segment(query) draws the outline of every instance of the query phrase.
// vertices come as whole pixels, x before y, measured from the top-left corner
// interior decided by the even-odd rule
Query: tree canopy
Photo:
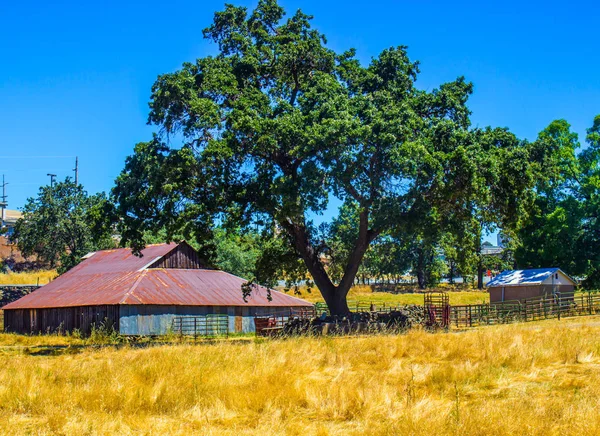
[[[519,246],[516,253],[517,262],[524,267],[535,267],[558,266],[571,275],[585,278],[584,285],[589,288],[600,286],[600,227],[598,221],[600,190],[600,116],[596,116],[586,136],[587,148],[581,147],[577,134],[571,131],[571,127],[566,120],[556,120],[540,133],[537,139],[532,145],[532,155],[538,167],[539,176],[536,184],[534,205],[528,219],[519,231]]]
[[[115,248],[116,244],[112,237],[114,233],[114,207],[103,193],[89,196],[81,185],[77,185],[67,178],[64,182],[57,183],[53,186],[41,186],[37,197],[29,198],[23,210],[23,217],[17,221],[13,235],[11,236],[24,256],[36,255],[38,260],[59,268],[59,272],[63,272],[78,264],[83,256],[89,252],[101,249]]]
[[[123,239],[138,249],[142,247],[144,230],[163,226],[171,237],[178,231],[208,241],[216,224],[229,228],[259,227],[263,241],[252,279],[270,284],[278,270],[297,280],[312,278],[334,315],[347,315],[346,297],[371,242],[385,235],[396,237],[422,234],[433,225],[447,228],[464,221],[486,228],[517,222],[532,183],[527,146],[505,129],[471,129],[467,101],[474,87],[462,77],[428,92],[415,86],[420,64],[409,59],[406,46],[388,48],[366,65],[359,63],[354,50],[338,53],[327,47],[325,36],[311,26],[312,17],[300,11],[288,18],[275,0],[261,0],[253,11],[232,5],[215,14],[213,24],[204,30],[204,36],[218,45],[218,54],[184,64],[180,70],[159,76],[152,89],[149,123],[159,128],[153,140],[137,144],[113,190],[123,221]],[[328,246],[330,225],[315,226],[314,217],[326,212],[334,196],[354,211],[352,230],[338,247]],[[329,271],[325,260],[334,256],[339,269]],[[171,138],[182,138],[182,145],[172,145]]]

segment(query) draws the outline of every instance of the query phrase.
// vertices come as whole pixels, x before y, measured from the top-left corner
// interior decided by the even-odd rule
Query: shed
[[[535,269],[515,270],[505,271],[493,278],[487,285],[491,303],[507,301],[522,300],[532,298],[552,295],[558,293],[564,294],[573,292],[576,285],[575,281],[558,268],[544,268],[542,269]]]
[[[167,333],[171,327],[175,318],[216,314],[227,315],[230,332],[251,332],[255,331],[254,316],[260,316],[288,314],[295,310],[312,310],[313,305],[305,301],[274,290],[270,291],[262,286],[255,285],[252,294],[244,301],[241,288],[246,280],[223,271],[207,267],[197,253],[189,244],[183,242],[179,244],[161,244],[148,246],[142,252],[142,257],[133,255],[129,248],[100,251],[88,254],[80,264],[34,292],[3,307],[5,331],[28,333],[78,330],[89,334],[93,325],[110,324],[120,333],[126,335],[158,335]]]

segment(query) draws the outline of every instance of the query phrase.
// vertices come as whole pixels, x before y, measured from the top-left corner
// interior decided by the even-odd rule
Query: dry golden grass
[[[347,299],[352,302],[358,301],[379,304],[397,304],[401,305],[416,304],[423,305],[424,301],[424,297],[423,293],[398,293],[398,294],[383,292],[373,292],[371,286],[352,286]],[[454,305],[474,304],[489,303],[489,294],[485,291],[470,290],[468,291],[448,291],[450,303]],[[297,296],[313,303],[322,302],[323,299],[317,288],[313,288],[312,292],[307,292],[306,288],[301,288],[300,292]]]
[[[404,335],[343,338],[310,338],[244,343],[221,342],[213,344],[91,350],[51,358],[0,351],[0,434],[183,434],[236,435],[256,434],[329,435],[457,434],[462,435],[529,435],[600,434],[600,320],[580,319],[491,327],[460,333],[429,333],[414,330]],[[8,342],[13,335],[0,335],[0,344]]]
[[[56,270],[42,270],[38,271],[15,273],[8,273],[6,274],[0,273],[0,285],[21,285],[38,284],[38,279],[40,285],[46,284],[58,276]]]

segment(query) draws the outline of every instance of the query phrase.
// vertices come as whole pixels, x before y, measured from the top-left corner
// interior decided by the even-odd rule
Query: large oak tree
[[[139,250],[143,245],[143,233],[152,227],[192,233],[199,239],[208,238],[215,223],[225,227],[254,226],[261,229],[266,240],[255,271],[256,280],[266,282],[282,268],[288,277],[299,278],[307,270],[334,315],[349,314],[346,297],[369,245],[380,235],[415,227],[422,218],[448,216],[471,219],[475,210],[488,210],[481,206],[491,191],[507,188],[496,170],[507,168],[486,156],[486,146],[494,157],[497,149],[521,147],[503,140],[504,131],[470,131],[469,111],[466,104],[473,86],[461,78],[428,92],[415,87],[419,65],[408,58],[406,47],[390,47],[365,66],[358,61],[353,50],[338,54],[326,46],[326,38],[311,26],[311,17],[299,11],[288,19],[275,0],[261,0],[253,11],[230,5],[215,15],[213,24],[204,31],[204,36],[218,45],[218,53],[183,65],[180,70],[159,76],[152,89],[149,123],[158,126],[158,134],[151,141],[138,144],[113,189],[123,218],[123,238]],[[356,229],[353,240],[344,251],[343,266],[334,280],[327,269],[326,227],[315,227],[311,218],[326,211],[333,196],[356,207]],[[519,167],[508,179],[507,197],[522,190],[527,181]],[[502,198],[510,208],[516,198]],[[490,141],[482,146],[481,137]]]

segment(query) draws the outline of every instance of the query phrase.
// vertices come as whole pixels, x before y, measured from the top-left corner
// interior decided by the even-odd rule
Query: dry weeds
[[[305,338],[277,341],[170,346],[141,349],[130,348],[93,350],[52,357],[0,353],[0,434],[190,434],[235,435],[258,434],[325,435],[393,434],[528,435],[600,434],[600,324],[597,319],[580,319],[491,327],[461,333],[433,334],[415,330],[405,335],[345,338]],[[12,335],[0,335],[0,344],[10,343]]]
[[[41,270],[39,271],[12,273],[0,273],[0,285],[34,285],[38,284],[43,285],[48,283],[58,276],[56,270]]]

